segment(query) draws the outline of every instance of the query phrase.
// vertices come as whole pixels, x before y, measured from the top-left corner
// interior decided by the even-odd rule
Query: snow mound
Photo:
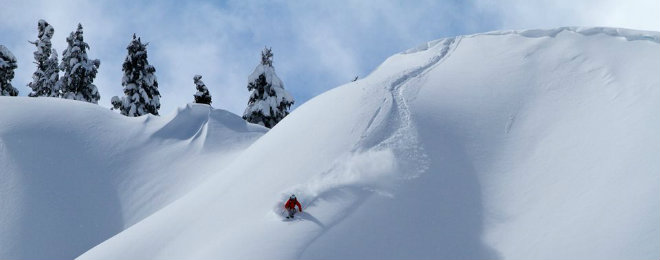
[[[0,105],[3,109],[0,122],[0,211],[0,259],[72,259],[99,243],[130,226],[181,196],[220,169],[240,151],[267,131],[262,127],[245,123],[241,118],[226,111],[213,109],[205,105],[189,105],[168,117],[147,116],[138,118],[128,118],[96,105],[54,98],[0,97]],[[197,129],[203,129],[203,134],[196,134]]]
[[[557,29],[496,32],[437,40],[389,58],[369,76],[329,91],[302,105],[218,172],[176,201],[80,256],[80,259],[256,259],[336,259],[340,258],[393,259],[500,259],[657,259],[660,255],[660,228],[659,175],[660,87],[658,33],[609,28],[566,27]],[[280,208],[285,198],[294,192],[305,207],[295,221],[282,221]]]

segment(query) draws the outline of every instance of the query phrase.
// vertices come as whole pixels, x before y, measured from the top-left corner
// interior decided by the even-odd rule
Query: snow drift
[[[0,131],[3,152],[0,158],[3,180],[2,228],[13,230],[2,235],[2,258],[25,257],[3,248],[32,249],[51,246],[12,238],[21,232],[40,229],[26,224],[43,222],[45,217],[30,211],[21,196],[33,197],[36,204],[52,201],[50,196],[38,195],[21,181],[29,164],[49,166],[34,159],[51,153],[27,147],[48,142],[68,150],[62,155],[89,156],[89,167],[104,169],[101,180],[80,174],[67,178],[80,186],[113,183],[105,192],[119,198],[112,209],[83,207],[93,213],[57,230],[62,235],[77,232],[72,223],[95,222],[99,215],[123,213],[115,228],[98,228],[106,234],[119,233],[84,253],[79,259],[244,259],[429,258],[492,259],[496,258],[567,259],[657,259],[660,255],[660,184],[660,110],[660,49],[660,33],[608,28],[573,28],[496,32],[436,40],[390,57],[368,77],[328,91],[302,105],[262,137],[258,126],[238,124],[236,116],[222,113],[230,122],[210,116],[197,117],[197,107],[188,107],[171,118],[124,118],[88,105],[64,109],[71,103],[39,101],[41,105],[93,117],[104,129],[75,119],[61,124],[57,139],[18,138],[45,125],[35,117],[2,115]],[[280,204],[294,192],[305,208],[295,221],[282,221]],[[223,154],[220,142],[232,142],[243,137],[223,163],[199,159],[210,154]],[[12,111],[26,111],[28,100],[0,99]],[[39,211],[64,218],[78,214],[82,209],[60,212],[44,206]],[[54,179],[49,171],[64,172],[70,164],[55,164],[37,173]],[[80,190],[82,205],[102,201]],[[54,191],[72,193],[70,181]],[[157,145],[166,155],[146,156]],[[232,125],[210,137],[216,125]],[[126,156],[111,160],[94,159],[103,155]],[[64,145],[66,139],[81,143],[73,148]],[[203,173],[187,168],[193,160]],[[95,244],[103,236],[93,231]],[[31,159],[16,160],[18,152]],[[32,220],[8,212],[20,212]]]
[[[0,97],[0,103],[4,113],[0,117],[0,207],[0,259],[72,259],[166,205],[197,185],[215,171],[223,168],[240,150],[267,131],[263,127],[247,124],[239,117],[226,111],[210,109],[207,105],[191,104],[168,117],[147,116],[138,118],[128,118],[93,104],[54,98]]]

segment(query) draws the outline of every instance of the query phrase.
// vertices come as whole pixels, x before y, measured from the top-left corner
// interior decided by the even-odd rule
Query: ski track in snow
[[[424,172],[428,168],[428,164],[424,150],[419,142],[414,120],[409,108],[407,100],[410,91],[414,91],[408,86],[415,86],[420,84],[410,84],[423,80],[423,74],[431,70],[451,55],[461,41],[461,37],[445,38],[436,44],[441,44],[441,48],[436,51],[437,53],[429,59],[428,63],[405,73],[391,82],[388,87],[389,96],[384,99],[383,103],[391,103],[389,113],[384,117],[389,119],[389,122],[381,124],[375,129],[371,128],[371,122],[364,136],[381,137],[386,136],[383,140],[378,141],[376,145],[368,145],[369,142],[373,143],[374,141],[364,139],[357,143],[354,149],[354,151],[366,146],[370,149],[379,150],[391,148],[395,149],[399,154],[406,154],[398,158],[409,158],[409,163],[411,167],[401,167],[408,169],[416,169],[412,172],[406,173],[405,178],[413,178]],[[378,108],[374,117],[376,117],[382,109],[385,104]],[[382,134],[386,131],[391,131],[392,133]],[[431,48],[435,48],[435,44]]]
[[[359,158],[366,154],[391,151],[395,158],[399,158],[394,170],[399,173],[393,175],[395,179],[403,180],[416,178],[428,169],[429,163],[423,147],[419,140],[414,120],[407,103],[408,86],[416,86],[415,82],[421,80],[423,74],[437,66],[453,52],[460,42],[461,37],[446,38],[437,43],[442,45],[438,51],[432,45],[433,51],[437,53],[430,58],[426,64],[406,72],[385,84],[386,96],[381,104],[375,111],[363,133],[361,139],[354,146],[351,152],[353,158]],[[367,183],[366,187],[355,191],[358,195],[355,200],[344,208],[357,208],[372,195],[376,194],[388,196],[393,196],[386,191],[379,189],[378,185],[371,185]],[[301,258],[305,253],[306,249],[325,233],[324,232],[351,214],[349,210],[339,210],[335,219],[324,225],[320,224],[323,231],[307,242],[298,253],[297,258]],[[323,191],[312,198],[305,206],[314,206],[319,198],[323,198]],[[338,171],[344,159],[340,161],[325,173]],[[326,187],[327,192],[344,186],[349,189],[352,184]],[[374,124],[378,117],[387,120]]]

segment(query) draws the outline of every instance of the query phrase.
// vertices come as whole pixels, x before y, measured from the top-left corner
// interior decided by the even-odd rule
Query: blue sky
[[[439,1],[418,0],[414,1],[231,1],[49,1],[0,0],[0,44],[7,46],[19,60],[13,84],[23,97],[30,91],[26,86],[35,70],[32,53],[36,48],[26,41],[37,39],[37,20],[44,19],[55,27],[53,45],[60,55],[66,46],[65,39],[79,21],[84,26],[85,39],[91,47],[88,57],[101,59],[99,73],[95,82],[101,94],[100,106],[109,107],[110,97],[122,94],[121,65],[126,55],[126,47],[134,32],[149,44],[149,62],[156,67],[161,94],[161,114],[168,114],[192,101],[196,89],[192,79],[195,74],[200,74],[213,96],[213,106],[241,114],[247,103],[247,78],[259,61],[260,52],[265,45],[273,48],[275,70],[297,102],[295,107],[323,92],[350,81],[356,76],[364,77],[391,55],[437,38],[496,30],[547,28],[563,26],[605,26],[660,31],[660,1],[639,0],[627,1],[612,0],[534,1],[513,0]]]

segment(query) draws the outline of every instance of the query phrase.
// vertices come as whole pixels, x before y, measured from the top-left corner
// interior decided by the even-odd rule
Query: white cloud
[[[545,0],[528,1],[520,0],[479,0],[477,6],[483,10],[496,14],[501,20],[501,26],[506,29],[550,28],[564,26],[595,26],[618,27],[633,29],[660,31],[660,21],[658,13],[660,9],[660,1],[654,0],[631,0],[627,1],[613,0]]]

